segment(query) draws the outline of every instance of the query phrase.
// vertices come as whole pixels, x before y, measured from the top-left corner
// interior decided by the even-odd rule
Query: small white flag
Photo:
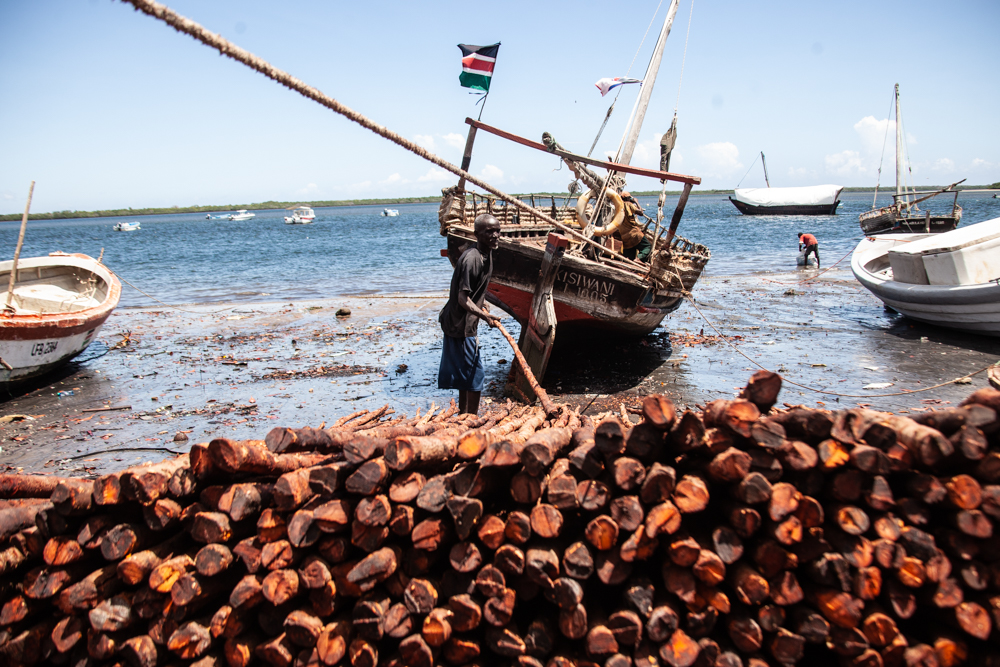
[[[603,78],[597,81],[595,85],[600,91],[602,96],[604,96],[611,90],[623,84],[642,83],[642,81],[638,79],[623,77],[616,77],[614,78]]]

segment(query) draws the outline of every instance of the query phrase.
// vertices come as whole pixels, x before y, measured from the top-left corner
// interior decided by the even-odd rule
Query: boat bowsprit
[[[909,233],[885,234],[863,240],[852,254],[852,269],[857,280],[887,306],[912,319],[973,333],[1000,336],[1000,218],[938,234],[919,234]]]
[[[0,384],[27,379],[41,375],[65,363],[82,352],[96,337],[101,327],[117,306],[121,293],[121,284],[113,272],[93,258],[83,254],[68,254],[56,252],[46,257],[23,258],[18,260],[16,280],[12,295],[5,289],[3,304],[10,302],[9,307],[0,311]],[[13,260],[0,262],[0,281],[5,285],[9,284]]]

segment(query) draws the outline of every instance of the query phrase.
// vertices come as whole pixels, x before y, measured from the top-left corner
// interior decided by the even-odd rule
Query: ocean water
[[[29,222],[21,257],[44,255],[52,251],[81,252],[96,257],[103,251],[103,262],[123,278],[122,308],[167,304],[265,302],[308,300],[356,294],[413,293],[447,290],[451,274],[450,264],[439,252],[446,244],[438,231],[437,204],[398,205],[399,217],[381,217],[382,206],[316,208],[316,221],[310,225],[285,225],[284,210],[258,211],[251,221],[205,220],[205,213]],[[849,253],[862,237],[856,216],[871,207],[872,194],[846,193],[836,216],[741,216],[725,195],[698,195],[690,197],[678,234],[709,247],[713,253],[705,275],[723,276],[794,270],[798,232],[810,232],[818,238],[824,268]],[[987,193],[960,194],[959,203],[964,208],[963,225],[1000,217],[1000,201]],[[19,222],[0,222],[0,258],[11,259],[16,246]],[[115,222],[139,220],[143,229],[135,232],[114,232]],[[656,197],[639,198],[648,214],[655,213]],[[665,214],[668,221],[677,197],[668,197]],[[879,205],[891,204],[891,196],[879,196]]]

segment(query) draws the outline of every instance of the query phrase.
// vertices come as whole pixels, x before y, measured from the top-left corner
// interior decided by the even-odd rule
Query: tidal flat
[[[4,471],[92,476],[163,458],[214,438],[261,439],[274,427],[318,427],[354,412],[389,405],[396,416],[445,407],[456,394],[436,388],[442,336],[436,319],[446,295],[440,293],[339,297],[325,300],[149,308],[119,308],[91,347],[58,374],[8,392],[0,404],[0,464]],[[837,267],[819,276],[817,271],[706,277],[697,285],[695,304],[685,303],[653,333],[640,339],[561,338],[542,384],[555,401],[567,403],[591,414],[635,406],[646,393],[665,393],[680,407],[695,409],[712,399],[733,397],[757,368],[749,359],[785,377],[779,403],[838,409],[861,405],[903,415],[956,403],[988,382],[983,371],[964,382],[926,389],[979,371],[998,361],[998,340],[915,323],[887,310],[855,281],[848,268]],[[483,401],[506,401],[503,390],[514,354],[500,334],[484,325],[479,329],[488,382]],[[516,337],[518,324],[508,316],[503,323]],[[350,317],[336,316],[342,307],[351,310]]]

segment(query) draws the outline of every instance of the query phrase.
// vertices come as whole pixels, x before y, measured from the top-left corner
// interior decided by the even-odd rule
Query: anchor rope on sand
[[[777,284],[790,285],[802,284],[816,279],[834,268],[854,252],[854,249],[850,249],[847,253],[826,269],[815,275],[799,281],[791,282],[786,282],[773,280],[766,278],[762,278],[763,281]]]
[[[826,395],[853,398],[875,398],[908,395],[932,390],[967,379],[989,370],[995,364],[991,364],[981,369],[963,376],[928,387],[913,390],[883,394],[860,394],[862,395],[840,393],[816,388],[789,379],[786,375],[780,374],[783,381],[806,390]],[[697,305],[691,293],[683,289],[684,296],[704,320],[719,336],[723,341],[739,354],[760,369],[773,372],[745,353],[729,340],[701,310]]]
[[[223,55],[240,62],[280,84],[322,105],[428,161],[491,193],[527,213],[552,225],[580,241],[587,244],[635,269],[645,270],[646,266],[609,249],[547,215],[538,211],[521,201],[423,148],[415,143],[379,124],[260,58],[163,5],[152,0],[122,0],[139,10],[167,24],[177,30],[217,50]]]

